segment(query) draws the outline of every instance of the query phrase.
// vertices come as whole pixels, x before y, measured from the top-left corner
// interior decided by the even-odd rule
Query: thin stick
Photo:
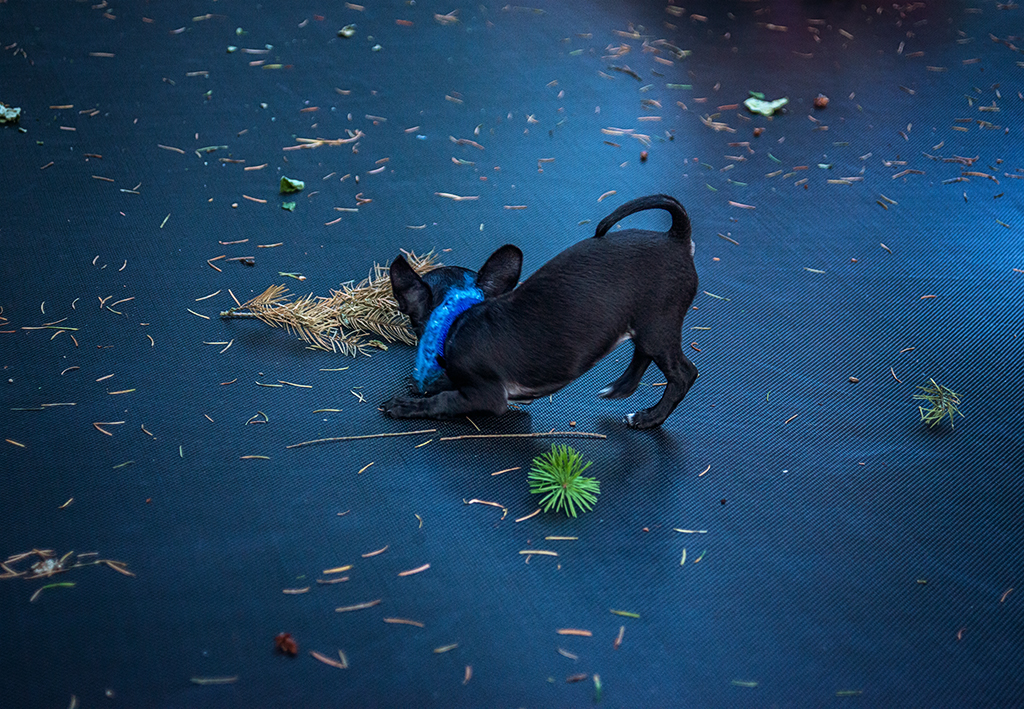
[[[532,438],[554,436],[562,436],[585,437],[602,439],[606,439],[607,435],[587,432],[563,431],[557,431],[553,430],[546,432],[511,434],[471,434],[449,437],[442,437],[438,439],[441,441],[450,441],[468,439],[497,438]]]
[[[399,432],[376,434],[351,436],[335,437],[312,440],[286,446],[289,449],[313,444],[342,441],[371,439],[376,438],[418,435],[437,432],[437,429],[422,430],[407,432]]]

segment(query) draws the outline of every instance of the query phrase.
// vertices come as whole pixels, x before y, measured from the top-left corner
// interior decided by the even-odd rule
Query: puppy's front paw
[[[416,417],[420,407],[419,400],[401,396],[396,396],[384,403],[380,407],[384,414],[392,418],[411,418]]]

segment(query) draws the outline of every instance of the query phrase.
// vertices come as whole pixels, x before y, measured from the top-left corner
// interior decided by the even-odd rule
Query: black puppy
[[[658,404],[627,416],[626,424],[637,429],[660,426],[689,391],[699,372],[681,350],[681,326],[698,288],[688,214],[677,200],[665,195],[651,195],[625,203],[598,224],[594,238],[582,241],[557,255],[516,288],[522,264],[522,252],[513,245],[503,246],[491,255],[476,276],[466,269],[446,267],[419,277],[401,256],[390,267],[390,279],[400,310],[408,315],[420,342],[414,379],[423,397],[397,396],[381,406],[385,414],[397,418],[446,418],[477,412],[503,413],[509,401],[528,401],[548,395],[572,382],[627,339],[633,340],[634,352],[627,371],[600,391],[600,397],[615,399],[632,395],[652,360],[668,380]],[[661,208],[672,214],[672,227],[665,233],[630,228],[608,234],[613,224],[635,212]],[[433,394],[443,371],[453,388]]]

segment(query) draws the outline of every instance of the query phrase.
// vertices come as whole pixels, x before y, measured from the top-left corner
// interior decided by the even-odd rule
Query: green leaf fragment
[[[338,36],[346,38],[350,38],[355,35],[356,31],[356,24],[347,25],[338,31]]]
[[[640,618],[640,615],[637,613],[626,611],[610,609],[610,613],[621,616],[626,617],[638,619]]]
[[[63,587],[70,588],[75,586],[75,582],[56,582],[58,583],[53,583],[42,586],[39,590],[42,590],[52,588],[58,588]]]
[[[21,111],[21,107],[12,107],[5,105],[7,104],[0,103],[0,124],[9,123],[13,124],[19,122]]]
[[[287,202],[282,202],[281,208],[285,210],[293,212],[296,206],[296,201],[289,201]]]
[[[286,194],[295,193],[304,189],[305,185],[303,181],[299,180],[295,180],[282,176],[280,182],[280,194]]]
[[[750,97],[744,101],[744,106],[750,111],[765,116],[772,116],[776,110],[785,106],[788,102],[788,98],[782,98],[772,101],[766,101],[760,98]]]
[[[765,94],[761,92],[749,91],[749,96],[761,100],[765,100]]]

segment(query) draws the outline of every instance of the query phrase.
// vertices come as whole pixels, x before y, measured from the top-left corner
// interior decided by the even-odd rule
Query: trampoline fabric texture
[[[18,707],[926,707],[1024,707],[1024,525],[1020,383],[1024,248],[1021,7],[993,2],[665,2],[417,3],[213,2],[137,3],[0,1],[0,101],[22,109],[18,123],[0,125],[4,207],[0,223],[0,550],[1,706]],[[663,375],[652,367],[635,396],[618,402],[595,397],[630,361],[626,343],[565,390],[500,416],[447,421],[391,421],[376,406],[407,387],[416,347],[394,343],[356,358],[310,349],[290,332],[218,314],[276,284],[322,297],[407,250],[475,270],[502,243],[521,247],[527,276],[624,202],[654,192],[678,197],[691,216],[701,290],[684,324],[683,347],[701,374],[684,402],[658,431],[629,431],[622,417],[657,400]],[[602,486],[595,509],[574,519],[537,510],[525,479],[533,459],[555,443],[576,447]],[[913,397],[932,380],[960,394],[962,415],[928,427]],[[36,548],[82,564],[51,576],[27,573]],[[752,91],[789,104],[769,118],[742,107]],[[667,215],[644,212],[622,225],[664,230]],[[287,631],[299,645],[296,658],[274,652],[274,636]],[[283,175],[306,183],[297,195],[278,194]],[[365,436],[293,448],[301,441]]]

